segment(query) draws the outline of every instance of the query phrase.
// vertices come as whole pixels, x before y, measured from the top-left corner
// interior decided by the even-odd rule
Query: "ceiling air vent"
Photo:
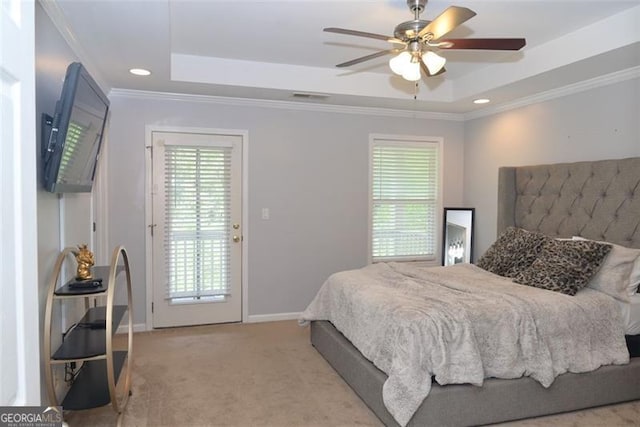
[[[292,96],[292,97],[297,99],[316,100],[324,100],[328,99],[330,95],[326,94],[318,93],[298,92],[294,92]]]

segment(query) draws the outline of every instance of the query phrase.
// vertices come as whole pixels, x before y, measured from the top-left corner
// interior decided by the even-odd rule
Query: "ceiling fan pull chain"
[[[414,100],[417,100],[418,84],[417,80],[415,83],[414,92]]]

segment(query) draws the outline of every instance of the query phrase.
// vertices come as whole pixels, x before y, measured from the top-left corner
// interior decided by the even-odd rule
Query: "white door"
[[[0,143],[2,150],[0,157],[0,255],[0,406],[40,405],[40,361],[38,305],[36,187],[36,147],[34,37],[34,1],[0,0]]]
[[[152,202],[153,208],[151,229],[153,234],[153,328],[241,321],[242,316],[241,274],[242,240],[242,184],[242,135],[159,132],[155,130],[152,134]]]

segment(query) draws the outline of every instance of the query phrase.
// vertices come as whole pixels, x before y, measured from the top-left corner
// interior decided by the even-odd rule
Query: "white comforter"
[[[407,263],[382,263],[368,266],[362,269],[336,273],[327,280],[301,317],[302,322],[313,320],[329,320],[371,361],[389,377],[383,387],[383,399],[386,407],[400,425],[405,426],[429,392],[433,375],[439,384],[468,383],[481,386],[485,377],[514,378],[530,376],[547,388],[555,377],[567,371],[577,373],[594,370],[602,365],[628,363],[629,355],[625,344],[623,327],[614,300],[605,294],[586,288],[573,297],[518,284],[469,264],[427,268]]]

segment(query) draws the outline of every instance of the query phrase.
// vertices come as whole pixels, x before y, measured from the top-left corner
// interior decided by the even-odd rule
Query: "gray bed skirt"
[[[527,377],[511,380],[487,379],[482,387],[467,385],[451,385],[441,386],[434,383],[431,392],[409,422],[408,426],[466,426],[487,424],[551,414],[640,399],[640,357],[635,357],[628,365],[603,367],[591,373],[579,374],[566,373],[557,377],[552,386],[546,389],[533,379]],[[382,402],[382,386],[388,377],[370,362],[328,321],[312,321],[311,326],[311,342],[320,353],[380,419],[386,426],[399,426]]]

